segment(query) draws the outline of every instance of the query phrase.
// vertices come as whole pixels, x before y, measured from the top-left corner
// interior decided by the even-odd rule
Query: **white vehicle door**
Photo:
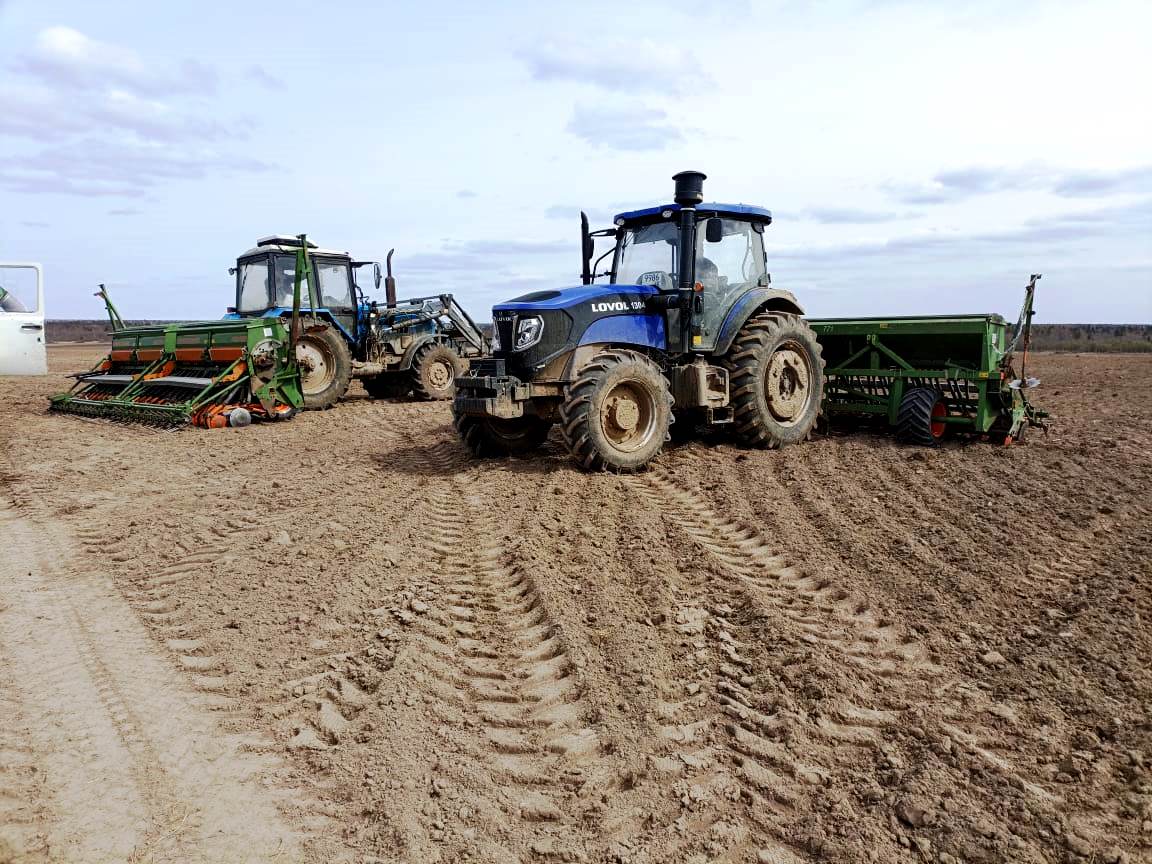
[[[47,373],[47,357],[45,340],[43,282],[41,268],[38,264],[0,262],[0,375],[42,375]]]

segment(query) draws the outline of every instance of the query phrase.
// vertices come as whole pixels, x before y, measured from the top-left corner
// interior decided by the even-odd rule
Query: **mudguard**
[[[314,311],[306,308],[301,309],[301,316],[310,316],[329,324],[335,328],[353,350],[357,340],[334,316],[330,309],[323,307],[317,307]],[[288,307],[272,307],[262,312],[257,316],[230,312],[224,315],[222,320],[240,320],[254,317],[288,319],[292,314],[292,309]]]
[[[431,342],[444,344],[453,347],[451,340],[444,336],[439,334],[429,333],[415,339],[412,344],[408,346],[403,355],[400,364],[395,368],[401,371],[407,370],[411,368],[413,359],[416,353],[424,346]]]
[[[737,334],[748,319],[758,312],[765,310],[771,310],[803,315],[803,310],[792,293],[784,290],[764,288],[755,288],[742,296],[729,311],[720,327],[712,353],[718,355],[726,354]]]

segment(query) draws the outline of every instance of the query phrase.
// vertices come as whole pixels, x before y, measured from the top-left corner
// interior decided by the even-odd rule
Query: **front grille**
[[[505,317],[495,317],[494,324],[498,329],[502,348],[498,355],[507,361],[508,373],[529,381],[537,369],[561,352],[567,350],[571,327],[571,317],[561,309],[537,312],[528,311],[509,313],[504,313]],[[511,350],[514,343],[516,326],[519,318],[528,316],[540,317],[544,325],[544,331],[540,342],[524,351],[515,352]]]

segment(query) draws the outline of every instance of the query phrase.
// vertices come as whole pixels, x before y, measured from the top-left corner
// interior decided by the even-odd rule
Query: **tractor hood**
[[[647,310],[647,300],[660,292],[655,286],[638,285],[594,284],[530,293],[493,307],[493,324],[499,347],[492,353],[507,360],[509,373],[528,380],[553,359],[580,345],[603,342],[665,349],[665,324],[663,314]]]
[[[639,285],[593,284],[533,292],[493,306],[493,313],[572,309],[583,304],[600,303],[626,303],[631,299],[643,303],[643,298],[657,294],[658,290],[655,286]],[[620,312],[631,311],[638,307],[622,306],[615,310]]]

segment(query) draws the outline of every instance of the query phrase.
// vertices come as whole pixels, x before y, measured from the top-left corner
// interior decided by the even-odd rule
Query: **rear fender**
[[[402,371],[410,369],[414,358],[417,352],[426,345],[430,343],[435,343],[447,345],[452,348],[451,342],[447,337],[437,334],[425,334],[415,338],[407,347],[397,368]]]
[[[319,320],[332,327],[344,338],[351,348],[355,345],[357,340],[333,316],[329,310],[324,308],[318,308],[313,311],[301,310],[301,317],[309,317]],[[268,310],[259,317],[270,318],[278,318],[283,321],[291,318],[292,310],[284,307]],[[290,330],[289,326],[285,323],[285,329]],[[247,316],[235,316],[239,317],[249,317]]]
[[[784,290],[763,288],[757,288],[745,293],[729,311],[720,328],[713,351],[717,356],[727,353],[738,332],[752,316],[764,311],[777,311],[800,315],[804,314],[803,310],[792,293]]]

